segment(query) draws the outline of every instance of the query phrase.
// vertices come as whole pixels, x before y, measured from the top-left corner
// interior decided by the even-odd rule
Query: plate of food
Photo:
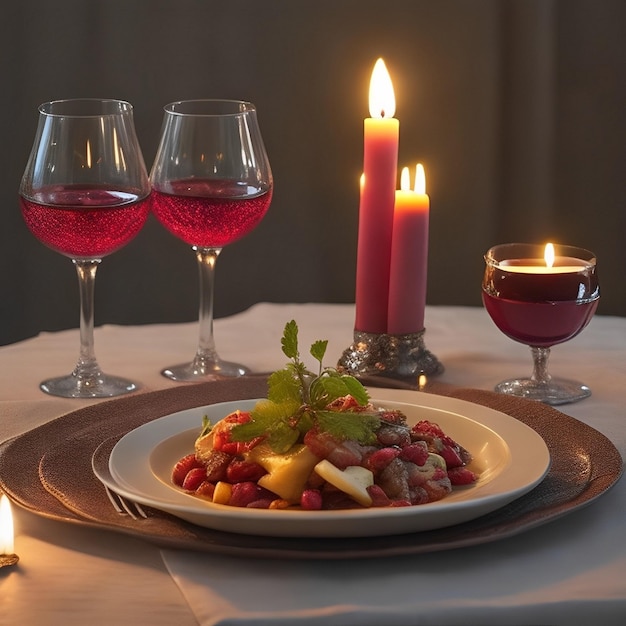
[[[267,398],[221,403],[185,410],[151,421],[125,435],[114,447],[109,458],[110,477],[99,478],[123,496],[206,528],[238,533],[283,537],[361,537],[400,534],[432,530],[466,522],[502,507],[536,487],[546,475],[551,461],[546,443],[532,428],[501,412],[455,398],[415,393],[416,402],[375,399],[352,377],[322,366],[325,342],[315,342],[310,352],[320,364],[316,374],[302,366],[297,348],[297,328],[293,322],[284,329],[283,350],[292,361],[270,377]]]

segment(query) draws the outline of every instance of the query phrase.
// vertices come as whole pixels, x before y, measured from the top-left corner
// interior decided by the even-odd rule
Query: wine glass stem
[[[533,373],[531,379],[539,383],[549,383],[551,379],[551,376],[548,371],[548,361],[550,353],[550,347],[531,347],[531,349],[533,360]]]
[[[198,261],[199,271],[199,341],[196,359],[216,359],[217,355],[214,340],[213,327],[214,311],[213,313],[215,265],[221,250],[220,248],[208,248],[193,246]]]
[[[100,262],[100,259],[92,260],[73,259],[78,275],[80,304],[80,351],[79,360],[73,373],[79,377],[93,377],[99,373],[99,366],[96,360],[94,348],[94,293],[96,272]]]

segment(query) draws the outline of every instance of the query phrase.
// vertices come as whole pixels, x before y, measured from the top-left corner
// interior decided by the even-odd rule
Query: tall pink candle
[[[375,65],[370,83],[369,104],[371,117],[364,120],[364,161],[359,214],[356,284],[356,330],[373,333],[387,333],[387,316],[391,251],[399,134],[399,121],[393,117],[395,110],[395,98],[391,81],[383,61],[379,59]]]
[[[411,192],[408,168],[402,170],[401,189],[396,192],[390,267],[390,277],[387,332],[394,335],[416,333],[424,329],[424,320],[426,296],[429,218],[429,198],[425,191],[425,179],[423,167],[418,164],[416,174],[415,190]]]

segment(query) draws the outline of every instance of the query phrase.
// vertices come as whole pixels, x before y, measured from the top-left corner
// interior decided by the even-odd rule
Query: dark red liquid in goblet
[[[169,182],[167,191],[154,189],[152,196],[153,211],[158,220],[173,234],[189,244],[201,247],[220,248],[237,240],[249,233],[259,224],[269,207],[272,196],[272,190],[254,189],[233,181],[189,179]]]
[[[571,267],[572,271],[548,273],[519,272],[509,268],[519,265],[528,267],[541,264],[534,260],[522,259],[498,265],[487,264],[483,284],[483,302],[487,311],[498,328],[511,339],[530,346],[549,347],[568,340],[580,333],[593,317],[599,301],[599,289],[595,266],[590,266],[580,259],[560,258],[555,263],[555,267],[564,266]]]
[[[124,246],[138,234],[147,219],[149,208],[148,198],[139,199],[137,194],[119,191],[114,189],[79,186],[59,186],[44,189],[37,193],[34,201],[20,197],[22,215],[28,227],[35,236],[46,245],[54,250],[72,258],[97,259],[109,255]]]

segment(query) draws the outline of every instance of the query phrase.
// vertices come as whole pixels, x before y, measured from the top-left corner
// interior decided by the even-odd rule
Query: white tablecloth
[[[336,562],[265,561],[163,550],[116,533],[101,532],[45,519],[13,507],[19,566],[0,570],[0,624],[269,624],[604,624],[623,624],[626,618],[626,483],[622,481],[590,506],[540,528],[485,546],[413,557]],[[597,316],[579,337],[553,350],[551,369],[554,374],[581,379],[592,387],[592,398],[559,409],[607,435],[626,457],[626,319]],[[260,373],[283,366],[280,339],[285,321],[298,321],[303,355],[314,339],[329,338],[328,356],[332,363],[351,342],[354,313],[352,305],[258,305],[247,311],[215,322],[217,346],[222,357],[243,362]],[[529,349],[502,337],[481,308],[428,307],[426,345],[446,366],[441,381],[463,386],[490,389],[499,379],[531,372]],[[50,333],[0,349],[0,441],[91,402],[47,397],[37,389],[40,379],[72,370],[78,351],[78,331]],[[136,379],[145,391],[176,385],[160,376],[159,369],[188,359],[195,350],[197,324],[97,328],[96,349],[103,370]]]

